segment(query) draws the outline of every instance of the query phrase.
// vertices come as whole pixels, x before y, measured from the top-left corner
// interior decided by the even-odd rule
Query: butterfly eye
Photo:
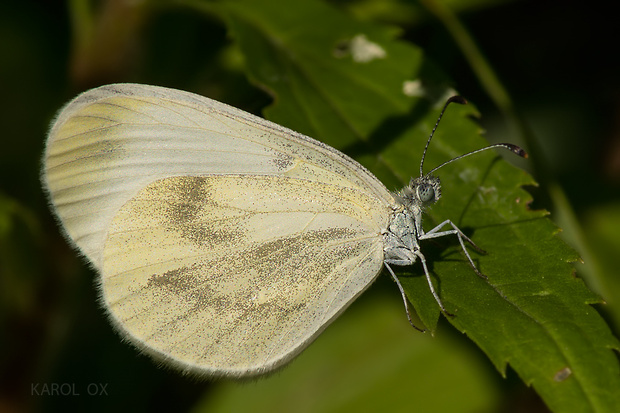
[[[435,196],[435,192],[433,186],[428,184],[422,184],[418,186],[417,191],[418,197],[423,203],[427,203],[434,200]]]

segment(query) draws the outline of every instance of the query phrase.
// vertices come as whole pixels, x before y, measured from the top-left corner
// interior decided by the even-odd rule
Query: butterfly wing
[[[187,92],[153,86],[133,84],[117,84],[105,86],[85,92],[65,106],[58,115],[49,133],[44,160],[43,180],[54,209],[61,220],[68,236],[97,268],[100,264],[102,247],[111,219],[121,206],[141,189],[155,180],[171,176],[240,173],[267,175],[284,174],[356,188],[371,193],[387,205],[393,202],[386,188],[369,172],[355,161],[336,150],[313,139],[219,102]]]
[[[271,370],[294,357],[370,284],[381,269],[383,258],[382,232],[387,226],[393,199],[383,185],[361,165],[326,145],[250,114],[190,93],[149,86],[128,84],[105,86],[82,94],[61,111],[48,136],[43,177],[52,205],[67,234],[100,273],[103,298],[115,324],[137,346],[184,369],[208,374],[251,375]]]
[[[214,374],[242,375],[257,374],[273,369],[294,357],[373,281],[381,269],[383,258],[383,243],[380,229],[369,220],[368,208],[375,201],[348,189],[327,184],[279,176],[215,175],[207,177],[179,177],[162,179],[148,186],[124,206],[114,218],[104,250],[102,281],[104,299],[116,323],[130,334],[139,346],[184,368]]]

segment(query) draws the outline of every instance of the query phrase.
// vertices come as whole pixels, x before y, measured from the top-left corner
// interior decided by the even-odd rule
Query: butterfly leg
[[[419,240],[442,237],[448,235],[456,235],[463,250],[471,266],[476,274],[482,278],[487,279],[488,277],[480,272],[475,265],[465,246],[464,240],[471,244],[476,250],[482,253],[487,253],[479,247],[468,237],[450,220],[446,220],[429,231],[419,237]],[[453,230],[440,231],[441,228],[448,224],[452,226]]]
[[[460,236],[466,241],[475,249],[482,254],[486,254],[486,251],[478,246],[458,228],[452,221],[448,219],[435,227],[431,230],[422,235],[423,236],[419,238],[423,240],[425,235],[431,235],[435,233],[444,234],[442,235],[438,235],[427,237],[432,238],[445,235],[443,231],[439,233],[439,230],[448,224],[452,226],[455,231],[457,231]]]
[[[394,272],[387,262],[384,262],[384,264],[388,270],[393,279],[396,283],[399,289],[405,306],[406,312],[407,317],[409,322],[412,327],[421,332],[427,331],[418,327],[414,324],[411,315],[409,303],[403,288],[400,282],[396,276]]]
[[[429,273],[424,255],[419,250],[414,250],[413,252],[421,261],[430,291],[438,304],[442,312],[448,316],[453,316],[453,314],[447,311],[436,291],[433,284]],[[395,274],[389,265],[389,264],[398,265],[411,265],[413,261],[406,262],[397,260],[386,260],[384,263],[393,278],[397,284],[403,298],[407,312],[407,314],[410,324],[419,330],[421,330],[412,323],[409,311],[408,301],[402,287]]]
[[[453,314],[448,312],[444,306],[434,287],[429,273],[424,255],[418,250],[414,251],[414,252],[417,257],[419,257],[422,264],[429,288],[432,294],[439,306],[442,312],[448,316],[454,316]]]

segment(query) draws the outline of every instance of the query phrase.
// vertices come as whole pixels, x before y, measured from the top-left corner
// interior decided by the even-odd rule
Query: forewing
[[[102,251],[107,231],[116,212],[139,191],[154,181],[171,176],[225,174],[280,175],[333,184],[365,192],[377,198],[385,205],[392,203],[392,197],[383,185],[363,167],[345,155],[315,140],[221,103],[193,94],[176,90],[136,84],[117,84],[105,86],[85,92],[67,105],[59,114],[49,134],[44,161],[43,179],[53,207],[69,237],[97,268],[101,268]],[[375,211],[372,219],[386,227],[387,219],[381,211]]]
[[[326,183],[282,176],[215,175],[206,177],[173,177],[152,182],[123,206],[113,219],[104,249],[102,277],[103,297],[115,323],[139,347],[186,370],[207,374],[240,376],[259,374],[284,364],[304,348],[375,279],[383,264],[383,229],[372,219],[377,210],[388,212],[378,199],[356,190]]]

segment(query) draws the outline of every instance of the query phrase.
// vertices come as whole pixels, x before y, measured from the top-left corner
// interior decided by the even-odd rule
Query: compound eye
[[[420,200],[424,203],[427,203],[434,200],[435,196],[435,192],[433,187],[431,185],[425,184],[421,184],[417,189],[418,196]]]

